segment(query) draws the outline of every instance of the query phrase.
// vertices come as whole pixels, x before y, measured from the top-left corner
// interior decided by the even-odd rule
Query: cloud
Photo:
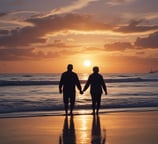
[[[80,9],[88,5],[90,2],[96,1],[98,0],[78,0],[74,2],[67,6],[60,8],[54,9],[50,12],[47,14],[42,16],[42,17],[46,17],[58,14],[63,14],[72,12],[72,11]]]
[[[33,26],[33,24],[30,24],[32,23],[25,21],[29,18],[32,17],[36,14],[38,13],[34,11],[9,11],[11,12],[2,13],[0,14],[0,18],[2,14],[3,17],[0,20],[1,29],[14,29],[18,27]]]
[[[131,43],[127,42],[114,42],[116,43],[109,44],[105,44],[104,47],[106,51],[123,51],[127,49],[130,49],[134,47]]]
[[[0,17],[2,17],[6,15],[7,15],[7,13],[1,12],[0,13]]]
[[[6,36],[0,36],[0,46],[8,47],[9,46],[26,46],[30,45],[34,43],[46,43],[47,40],[46,35],[51,34],[56,34],[62,32],[62,31],[67,32],[70,30],[87,31],[104,30],[108,30],[112,27],[109,25],[108,25],[94,21],[89,15],[71,14],[66,14],[68,15],[53,16],[42,18],[32,18],[27,20],[26,22],[32,23],[34,26],[28,26],[10,31],[10,35]]]
[[[136,0],[107,0],[106,3],[110,5],[115,6],[123,4],[131,3],[132,2]]]
[[[143,38],[138,37],[135,42],[136,43],[132,44],[129,42],[118,42],[106,44],[105,43],[104,47],[106,51],[123,51],[127,49],[136,49],[134,50],[146,49],[150,48],[151,49],[157,49],[158,47],[158,31],[156,32],[151,34],[147,37]]]
[[[90,53],[88,52],[95,52],[98,51],[96,52],[100,51],[104,51],[104,49],[103,48],[95,47],[87,47],[82,50],[84,53],[86,52]]]
[[[67,34],[70,32],[86,32],[92,32],[93,34],[97,34],[97,32],[101,32],[105,34],[105,32],[109,33],[109,32],[117,34],[118,33],[125,33],[144,32],[154,30],[158,30],[158,26],[140,26],[142,20],[137,21],[133,21],[127,26],[121,26],[114,29],[114,26],[112,25],[99,22],[92,19],[92,16],[83,14],[67,14],[63,15],[56,15],[47,17],[39,18],[30,18],[25,21],[27,23],[31,23],[31,25],[20,28],[17,28],[9,32],[9,35],[3,35],[5,36],[0,35],[0,47],[7,47],[12,46],[10,47],[28,46],[36,43],[45,44],[47,43],[48,37],[62,33]]]
[[[0,24],[5,25],[4,27],[7,28],[7,24],[9,28],[10,26],[10,29],[12,29],[16,27],[16,28],[19,27],[32,26],[34,25],[30,23],[22,20],[0,20]]]
[[[121,26],[113,30],[117,32],[128,33],[139,33],[137,32],[141,33],[140,32],[155,31],[158,30],[158,26],[157,25],[153,26],[148,25],[150,26],[140,25],[143,21],[144,20],[133,20],[126,26]]]
[[[57,39],[53,41],[55,42],[54,43],[46,45],[46,47],[52,47],[61,48],[70,47],[65,44],[65,43],[58,39]]]
[[[60,51],[56,51],[58,52],[52,50],[52,51],[45,52],[41,50],[37,50],[34,48],[26,48],[28,49],[17,48],[11,47],[13,48],[1,49],[0,50],[0,60],[4,61],[8,61],[13,60],[13,61],[22,60],[38,60],[52,58],[50,59],[55,58],[56,58],[60,56],[61,55]]]
[[[35,60],[52,59],[62,57],[62,58],[82,52],[79,45],[75,45],[67,44],[58,39],[53,41],[55,42],[54,43],[43,45],[36,46],[36,48],[23,47],[23,48],[12,47],[6,48],[0,48],[0,60],[4,61],[8,61],[13,60],[13,61],[22,60]]]
[[[146,48],[158,48],[158,31],[156,32],[151,34],[147,37],[143,38],[138,38],[140,37],[137,38],[135,44],[137,47]]]
[[[30,49],[23,49],[15,48],[11,48],[9,49],[0,49],[0,60],[18,60],[25,59],[29,59],[33,56],[35,56],[32,51],[34,50],[29,48]]]
[[[19,46],[27,46],[32,43],[39,43],[39,42],[41,43],[47,41],[44,39],[39,37],[36,32],[37,32],[35,28],[34,30],[32,27],[25,27],[21,29],[16,29],[11,31],[10,34],[11,35],[5,36],[0,36],[0,46],[7,47],[14,46],[18,47]]]
[[[55,42],[48,44],[40,46],[43,48],[45,47],[46,48],[57,48],[57,49],[61,48],[64,49],[62,48],[67,49],[78,48],[82,45],[76,44],[71,44],[63,42],[62,40],[57,39],[55,40],[53,41]]]
[[[105,32],[108,31],[112,31],[113,27],[114,26],[95,21],[90,15],[76,14],[66,14],[62,15],[57,15],[46,17],[41,18],[37,18],[33,17],[26,20],[27,23],[32,23],[32,26],[26,26],[22,28],[17,28],[11,31],[3,30],[0,31],[0,60],[33,60],[54,58],[62,56],[72,55],[80,53],[80,49],[78,51],[77,48],[83,48],[81,45],[74,45],[67,43],[65,43],[60,40],[56,39],[53,43],[48,42],[49,36],[56,36],[62,32],[68,35],[70,31],[80,31],[91,32],[95,33],[97,31],[101,31]],[[138,47],[142,44],[143,38],[138,38],[136,41],[135,46],[128,42],[119,42],[108,44],[104,46],[104,51],[123,51],[127,49],[132,49]],[[135,29],[138,28],[142,21],[133,21],[127,26],[130,30],[129,31],[133,32],[132,27],[134,27],[134,31],[136,31]],[[96,50],[93,46],[86,49],[87,50]],[[30,48],[36,46],[32,44],[37,44],[37,47],[34,48],[36,49]],[[101,52],[103,48],[98,48]],[[153,36],[149,35],[148,39]],[[114,33],[117,33],[116,28]],[[44,49],[48,48],[47,51]],[[158,35],[156,32],[155,35]]]
[[[30,11],[24,10],[15,10],[17,11],[13,11],[9,13],[10,15],[15,16],[13,15],[20,16],[25,16],[25,18],[28,16],[36,15],[40,13],[36,11],[34,11],[28,10]]]
[[[141,52],[136,52],[137,55],[144,55],[146,53],[143,51],[139,51]]]

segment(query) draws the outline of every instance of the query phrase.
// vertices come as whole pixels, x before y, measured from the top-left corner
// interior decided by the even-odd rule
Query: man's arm
[[[102,76],[102,87],[106,95],[107,95],[107,88],[104,80]]]
[[[76,85],[78,89],[80,92],[80,94],[83,94],[81,85],[78,77],[76,73]]]
[[[59,93],[62,93],[63,79],[63,73],[62,75],[59,82]]]

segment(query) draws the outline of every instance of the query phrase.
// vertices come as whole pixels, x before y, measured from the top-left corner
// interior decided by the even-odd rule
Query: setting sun
[[[90,67],[91,65],[91,61],[89,60],[85,60],[84,63],[85,68],[86,67]]]

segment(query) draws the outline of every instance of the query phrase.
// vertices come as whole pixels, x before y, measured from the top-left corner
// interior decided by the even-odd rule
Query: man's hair
[[[72,70],[73,69],[73,65],[72,64],[68,64],[67,67],[68,70]]]
[[[94,66],[93,68],[93,72],[94,72],[98,73],[99,71],[99,67],[98,66]]]

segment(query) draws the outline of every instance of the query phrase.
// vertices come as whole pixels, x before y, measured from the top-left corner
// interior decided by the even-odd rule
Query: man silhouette
[[[89,77],[84,87],[83,91],[86,91],[90,85],[90,92],[92,100],[92,104],[93,114],[95,114],[95,109],[97,109],[96,113],[98,114],[100,106],[101,100],[102,90],[102,88],[107,96],[107,89],[103,78],[101,74],[99,74],[99,67],[95,66],[94,68],[93,66],[93,72]]]
[[[75,89],[76,85],[77,87],[80,92],[80,94],[83,94],[81,86],[79,81],[78,76],[75,72],[71,71],[73,70],[73,66],[72,64],[68,64],[67,69],[67,71],[63,73],[62,73],[59,84],[59,92],[61,93],[63,92],[63,99],[65,110],[66,116],[68,113],[68,105],[70,101],[70,114],[71,116],[74,108],[75,102],[76,93]],[[63,88],[63,91],[62,90]]]

